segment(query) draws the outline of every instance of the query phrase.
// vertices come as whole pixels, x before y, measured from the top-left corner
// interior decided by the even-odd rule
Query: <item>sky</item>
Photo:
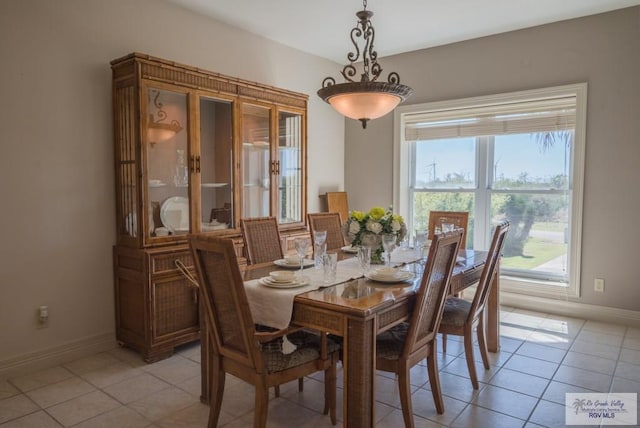
[[[558,140],[549,150],[543,152],[540,145],[531,134],[495,136],[495,142],[494,167],[498,177],[517,179],[525,171],[529,179],[533,180],[537,178],[545,179],[563,173],[565,166],[565,143]],[[475,175],[475,137],[441,140],[420,141],[416,143],[417,165],[417,181],[427,181],[433,179],[434,169],[437,178],[444,180],[448,173],[462,173],[471,180]],[[566,165],[570,164],[568,157]],[[566,155],[570,155],[568,149]]]

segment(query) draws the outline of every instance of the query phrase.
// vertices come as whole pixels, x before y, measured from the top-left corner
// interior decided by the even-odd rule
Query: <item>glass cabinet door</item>
[[[146,131],[146,166],[147,190],[145,199],[148,204],[147,230],[150,237],[159,237],[186,234],[190,230],[189,209],[189,200],[188,135],[187,94],[149,87],[146,91],[147,98],[146,115],[143,121]]]
[[[303,207],[302,200],[303,172],[302,168],[303,162],[302,153],[303,155],[302,139],[303,135],[301,114],[279,111],[278,116],[278,160],[276,164],[276,171],[278,175],[278,220],[280,224],[303,222]]]
[[[200,172],[200,220],[201,230],[205,232],[230,228],[234,228],[233,214],[234,210],[233,203],[232,153],[233,143],[232,103],[228,101],[202,97],[199,100],[200,138],[200,152],[195,159],[195,170]]]
[[[270,197],[271,177],[274,166],[271,161],[270,146],[270,109],[256,105],[242,104],[242,129],[241,133],[242,143],[242,177],[243,181],[242,204],[242,216],[246,218],[270,216]]]

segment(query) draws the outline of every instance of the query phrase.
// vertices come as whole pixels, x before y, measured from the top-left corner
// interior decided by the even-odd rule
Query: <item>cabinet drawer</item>
[[[151,275],[179,272],[174,261],[178,260],[183,263],[186,267],[191,268],[194,266],[191,254],[188,250],[184,251],[178,251],[169,253],[155,254],[151,256]]]

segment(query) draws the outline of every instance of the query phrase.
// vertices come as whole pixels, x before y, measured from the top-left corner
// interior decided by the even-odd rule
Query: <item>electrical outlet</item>
[[[594,283],[594,291],[599,292],[604,292],[604,279],[599,278],[595,278]]]
[[[37,320],[38,328],[43,328],[48,326],[49,322],[49,311],[48,306],[40,306],[37,312],[38,318]]]

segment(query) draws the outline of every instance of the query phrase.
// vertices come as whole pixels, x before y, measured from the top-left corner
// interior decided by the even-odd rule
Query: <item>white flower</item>
[[[360,225],[358,222],[354,221],[352,221],[349,226],[349,233],[354,235],[357,234],[360,230]]]
[[[396,220],[393,220],[391,224],[391,227],[394,232],[398,232],[401,228],[401,224]]]
[[[376,234],[382,233],[383,227],[379,222],[375,222],[371,221],[367,223],[367,230],[368,230]]]

